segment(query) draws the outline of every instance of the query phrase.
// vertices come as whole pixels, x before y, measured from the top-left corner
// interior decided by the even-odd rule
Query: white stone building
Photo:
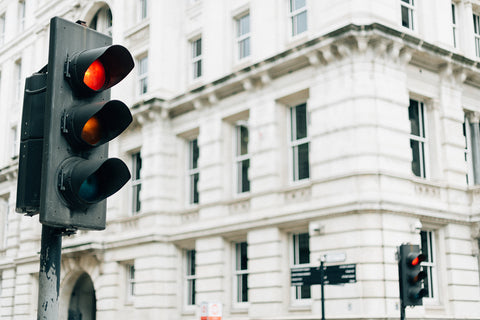
[[[320,257],[329,253],[346,253],[345,263],[356,265],[356,283],[325,287],[325,312],[328,319],[393,319],[399,317],[398,274],[395,251],[404,242],[420,244],[429,259],[426,263],[428,296],[422,306],[406,309],[408,319],[480,319],[479,243],[480,231],[480,0],[343,0],[331,1],[309,0],[119,0],[97,1],[75,0],[0,0],[0,261],[0,319],[33,319],[36,315],[41,224],[37,219],[15,214],[19,132],[24,79],[47,63],[50,18],[57,15],[73,21],[80,19],[100,31],[112,34],[114,42],[128,47],[136,60],[136,68],[124,81],[112,89],[112,96],[131,106],[135,123],[110,146],[110,154],[123,158],[131,167],[132,181],[109,200],[106,231],[81,231],[63,239],[60,302],[60,319],[200,319],[200,302],[218,301],[223,305],[223,319],[319,319],[321,313],[320,286],[291,287],[290,270],[304,266],[318,266]]]

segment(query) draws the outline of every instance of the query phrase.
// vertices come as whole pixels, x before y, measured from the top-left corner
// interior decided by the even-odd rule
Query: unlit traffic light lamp
[[[106,221],[106,198],[118,191],[130,178],[130,173],[124,162],[115,158],[108,158],[108,142],[120,135],[133,120],[129,109],[122,101],[110,100],[110,88],[118,83],[127,76],[134,66],[133,58],[125,47],[118,45],[111,45],[111,37],[83,26],[56,17],[51,20],[50,50],[49,54],[45,122],[44,151],[40,208],[40,221],[46,225],[71,229],[104,229]]]
[[[418,245],[402,244],[399,248],[399,275],[400,297],[403,306],[411,306],[422,305],[422,299],[427,295],[427,291],[423,286],[423,281],[427,276],[426,272],[422,270],[421,263],[426,260],[426,256],[422,253],[421,253]]]

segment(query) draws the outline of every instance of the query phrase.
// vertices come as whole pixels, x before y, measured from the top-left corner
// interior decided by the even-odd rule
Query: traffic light
[[[426,256],[421,253],[418,245],[402,244],[399,248],[399,274],[400,296],[403,306],[411,306],[422,305],[422,299],[427,293],[426,289],[423,286],[423,280],[426,276],[426,272],[422,270],[421,263],[426,260]]]
[[[132,56],[125,47],[112,44],[111,37],[81,25],[56,17],[51,20],[45,115],[44,151],[40,208],[40,222],[53,227],[72,229],[104,229],[106,221],[106,198],[119,190],[130,178],[130,173],[124,162],[115,158],[108,158],[108,142],[116,137],[126,129],[133,120],[128,107],[122,101],[110,100],[110,88],[122,80],[134,67]]]

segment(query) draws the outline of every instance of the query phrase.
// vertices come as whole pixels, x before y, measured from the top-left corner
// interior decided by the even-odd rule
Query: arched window
[[[98,31],[102,33],[108,34],[110,37],[112,34],[112,13],[110,9],[107,5],[105,5],[102,7],[96,12],[89,25],[89,27]]]

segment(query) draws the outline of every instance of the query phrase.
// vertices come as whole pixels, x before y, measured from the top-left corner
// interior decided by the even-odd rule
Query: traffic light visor
[[[124,47],[120,45],[112,45],[83,51],[73,54],[72,59],[68,61],[69,69],[69,76],[67,77],[73,90],[78,93],[93,93],[105,90],[110,88],[118,83],[127,76],[134,66],[134,61],[129,51]]]
[[[420,265],[421,263],[422,262],[426,260],[426,256],[423,254],[419,254],[415,255],[413,254],[409,254],[412,256],[409,256],[410,265],[413,267]]]
[[[67,138],[75,147],[82,149],[99,146],[115,138],[127,128],[133,120],[130,110],[124,103],[118,100],[112,100],[107,102],[102,102],[81,106],[74,107],[66,116],[66,127],[65,134]]]
[[[61,188],[62,194],[66,201],[71,205],[86,208],[90,205],[100,202],[121,189],[125,183],[129,181],[130,177],[130,173],[124,162],[116,158],[112,158],[104,160],[90,161],[79,158],[73,158],[64,165],[60,173],[64,182],[63,188]]]

